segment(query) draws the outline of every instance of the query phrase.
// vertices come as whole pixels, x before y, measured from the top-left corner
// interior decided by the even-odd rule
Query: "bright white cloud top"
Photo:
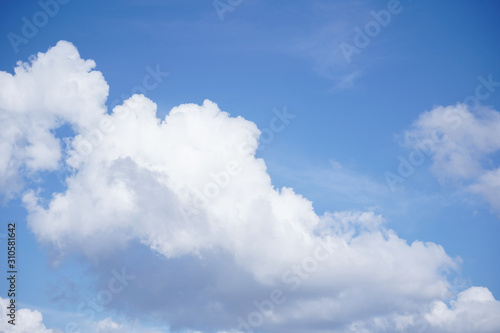
[[[335,212],[317,216],[310,201],[286,187],[278,189],[273,186],[264,161],[255,157],[260,132],[254,123],[220,110],[216,104],[207,100],[202,105],[186,104],[173,108],[163,120],[156,117],[156,103],[141,95],[135,95],[107,114],[105,104],[108,93],[108,85],[92,60],[82,60],[73,44],[62,41],[45,53],[40,53],[28,63],[18,64],[13,75],[0,71],[0,109],[1,125],[0,183],[7,198],[21,193],[28,214],[28,223],[38,240],[61,255],[78,253],[96,262],[103,252],[123,256],[133,244],[140,243],[161,256],[166,265],[188,258],[195,258],[195,272],[207,266],[225,269],[204,281],[201,296],[182,305],[156,304],[150,310],[163,316],[169,325],[190,328],[184,317],[206,316],[213,330],[249,332],[258,328],[270,332],[318,332],[326,330],[337,332],[499,332],[500,304],[485,287],[470,287],[448,304],[441,300],[451,291],[446,273],[459,269],[459,259],[450,258],[439,244],[416,241],[410,244],[384,225],[384,218],[371,212]],[[436,150],[433,169],[439,174],[462,178],[473,173],[476,180],[469,188],[482,194],[497,208],[499,199],[490,193],[498,190],[498,170],[486,170],[473,161],[499,149],[499,114],[489,109],[479,118],[460,106],[439,108],[425,114],[416,122],[416,136],[421,137],[438,125],[450,139]],[[46,199],[38,190],[11,186],[38,171],[63,171],[66,176],[67,189]],[[133,300],[135,290],[148,295],[165,288],[159,280],[152,286],[139,281],[129,289],[131,306],[140,306],[144,300]],[[469,117],[469,121],[456,129],[443,127],[440,115],[447,110]],[[55,129],[68,124],[76,134],[63,142],[55,133]],[[99,324],[103,332],[118,331],[121,325],[110,320]],[[52,332],[43,326],[39,312],[30,312],[39,332]],[[248,291],[236,299],[228,295],[227,290],[239,289]],[[460,141],[476,138],[465,151]],[[188,283],[182,292],[191,295]],[[285,125],[288,119],[285,112],[281,120]],[[199,314],[194,302],[205,311]],[[160,296],[167,299],[175,296],[166,294]],[[464,169],[456,169],[458,161]],[[181,269],[177,274],[190,273]],[[254,295],[268,295],[266,299]]]
[[[12,326],[5,320],[0,320],[0,332],[25,333],[54,333],[53,329],[47,329],[43,322],[43,317],[41,313],[36,310],[32,310],[23,308],[17,311],[16,326]],[[0,313],[2,316],[2,318],[7,318],[7,314],[6,310],[9,305],[9,299],[2,299],[0,296],[0,306],[1,308]]]

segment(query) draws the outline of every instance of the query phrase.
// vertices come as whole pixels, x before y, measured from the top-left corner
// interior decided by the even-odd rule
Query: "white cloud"
[[[110,316],[98,322],[93,323],[93,332],[98,333],[135,333],[133,332],[142,333],[162,333],[160,332],[166,333],[171,331],[159,330],[145,327],[139,325],[135,323],[129,323],[125,324],[114,321]]]
[[[123,325],[117,323],[112,320],[112,319],[108,317],[97,323],[96,333],[107,333],[122,332],[123,330]]]
[[[107,317],[102,320],[95,322],[86,323],[86,326],[82,326],[80,330],[83,333],[89,332],[96,333],[170,333],[170,330],[163,328],[153,328],[144,326],[136,322],[122,322],[114,319],[110,317]]]
[[[488,289],[483,287],[473,287],[461,292],[455,300],[451,302],[451,306],[447,306],[443,301],[436,301],[432,309],[425,317],[433,329],[433,332],[464,332],[498,332],[500,325],[500,302],[496,300]]]
[[[70,124],[77,132],[97,126],[96,121],[105,111],[104,103],[108,93],[108,86],[100,72],[92,71],[95,66],[94,61],[81,59],[75,47],[70,43],[62,41],[52,48],[30,59],[31,63],[18,62],[13,74],[0,71],[0,140],[0,181],[1,195],[10,198],[21,189],[22,178],[21,169],[29,175],[36,171],[55,170],[61,157],[60,140],[54,136],[53,130],[65,123]]]
[[[408,313],[394,314],[387,316],[379,316],[364,320],[354,322],[347,327],[340,330],[337,332],[354,332],[358,333],[385,332],[426,333],[442,333],[449,332],[458,333],[481,332],[498,332],[500,325],[500,318],[498,314],[500,310],[500,302],[496,301],[488,289],[483,287],[472,287],[463,291],[448,305],[439,300],[428,306],[421,308],[413,313]]]
[[[500,212],[500,168],[494,170],[486,170],[469,188],[471,192],[479,194],[483,196],[497,212]]]
[[[232,118],[208,100],[201,106],[189,104],[174,108],[162,123],[155,116],[156,106],[148,99],[136,95],[115,110],[110,119],[116,127],[82,161],[77,173],[67,180],[68,188],[66,192],[54,196],[46,209],[40,204],[32,191],[23,197],[30,213],[28,220],[31,228],[42,242],[58,245],[61,249],[101,252],[103,247],[112,247],[132,239],[137,239],[168,258],[214,250],[229,251],[238,263],[254,275],[261,283],[272,283],[279,280],[285,270],[312,252],[317,241],[322,240],[336,245],[345,244],[346,249],[339,249],[351,261],[329,264],[333,272],[341,270],[349,274],[367,274],[366,278],[373,280],[379,275],[380,283],[400,284],[404,290],[408,280],[414,281],[414,290],[407,292],[422,295],[422,289],[429,290],[429,298],[440,294],[443,286],[436,272],[442,267],[453,267],[453,263],[440,247],[429,244],[414,243],[411,247],[389,230],[365,227],[380,219],[372,214],[337,214],[320,217],[314,213],[311,202],[287,188],[279,190],[273,188],[262,160],[254,157],[258,133],[255,125],[241,118]],[[239,172],[232,175],[227,171],[233,163],[238,166]],[[369,231],[352,237],[355,229]],[[386,271],[380,271],[377,266],[388,264]],[[387,257],[387,263],[376,258]],[[414,275],[406,275],[413,270],[418,273]],[[324,279],[334,279],[325,273]],[[409,260],[413,267],[406,267]],[[321,239],[315,233],[323,234]]]
[[[0,297],[0,313],[2,320],[0,320],[0,333],[62,333],[63,331],[58,328],[50,329],[45,326],[41,311],[24,308],[16,308],[15,325],[9,324],[10,317],[8,317],[9,310],[7,308],[10,303],[10,299],[4,299]],[[130,333],[134,332],[147,333],[164,333],[170,331],[146,327],[134,322],[122,323],[117,322],[110,317],[108,317],[102,320],[93,322],[91,321],[83,321],[81,326],[74,332],[79,332],[84,333],[88,332],[99,333]],[[61,316],[63,313],[59,313]]]
[[[141,256],[131,268],[149,267],[133,273],[151,272],[135,280],[117,297],[129,308],[161,316],[175,327],[197,329],[205,325],[217,330],[237,328],[237,316],[247,320],[256,310],[254,301],[270,296],[269,292],[280,287],[286,298],[260,325],[274,332],[312,332],[314,327],[343,328],[378,317],[397,318],[391,322],[404,321],[401,316],[417,313],[447,292],[449,287],[443,272],[455,270],[458,264],[438,244],[416,241],[410,244],[385,227],[383,218],[370,212],[335,212],[318,216],[314,211],[312,203],[289,188],[274,189],[263,160],[255,157],[260,132],[252,122],[221,111],[215,103],[207,100],[202,105],[184,104],[172,109],[163,120],[156,118],[156,105],[144,96],[134,95],[108,115],[103,112],[108,87],[98,72],[89,72],[94,62],[81,60],[72,45],[61,42],[45,55],[38,55],[59,70],[57,62],[75,62],[67,69],[73,80],[64,84],[76,87],[73,96],[60,87],[52,92],[52,107],[41,108],[36,116],[42,120],[44,113],[57,119],[40,129],[40,135],[58,141],[50,132],[63,122],[69,122],[76,130],[65,161],[75,172],[68,176],[66,191],[54,194],[47,203],[32,190],[22,196],[29,213],[28,223],[38,240],[62,253],[83,253],[96,262],[109,260],[107,256],[125,257],[139,243],[162,258]],[[53,169],[62,155],[59,144],[43,145],[55,154],[47,160],[41,155],[26,152],[18,162],[7,167],[16,170],[23,164],[36,170]],[[96,326],[104,332],[120,330],[120,324],[106,318]],[[30,78],[34,70],[23,74],[27,83],[44,90],[49,84]],[[28,151],[32,146],[16,144],[15,151]],[[70,100],[78,106],[69,111],[62,106]],[[98,84],[89,87],[89,77],[95,78]],[[16,119],[16,113],[9,111],[4,116]]]
[[[406,143],[413,148],[421,150],[432,156],[431,171],[443,182],[450,182],[464,186],[470,191],[481,195],[489,202],[494,209],[500,212],[500,197],[498,193],[500,185],[500,170],[498,162],[494,160],[494,156],[500,149],[500,112],[487,108],[477,108],[473,113],[463,104],[458,104],[454,106],[443,107],[439,106],[430,111],[422,113],[413,124],[411,129],[406,132]]]
[[[9,324],[8,321],[12,319],[7,315],[11,312],[6,308],[10,305],[10,299],[4,299],[0,297],[0,314],[2,319],[0,321],[0,332],[9,333],[51,333],[55,332],[51,329],[47,329],[44,324],[42,315],[39,311],[35,310],[25,309],[27,308],[17,309],[16,307],[15,325]]]

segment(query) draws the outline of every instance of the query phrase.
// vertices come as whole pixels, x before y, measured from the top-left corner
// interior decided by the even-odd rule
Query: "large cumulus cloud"
[[[2,72],[0,77],[12,93],[0,95],[1,116],[12,124],[15,133],[1,135],[6,158],[2,165],[2,182],[37,171],[67,169],[66,189],[47,198],[39,195],[37,189],[25,190],[22,200],[29,213],[27,223],[39,241],[63,256],[69,253],[83,253],[98,266],[107,260],[133,262],[136,276],[148,270],[118,297],[127,304],[120,309],[147,312],[165,320],[173,327],[214,330],[245,329],[242,320],[252,323],[251,314],[259,310],[263,319],[257,326],[273,332],[309,332],[326,330],[355,331],[397,331],[414,329],[424,321],[426,329],[435,327],[453,328],[460,316],[448,315],[462,310],[472,318],[477,315],[471,307],[476,305],[458,298],[455,305],[437,303],[450,288],[445,274],[458,268],[458,261],[449,257],[440,245],[417,241],[410,244],[385,226],[384,218],[372,212],[330,212],[318,217],[311,202],[287,187],[275,188],[266,170],[265,161],[255,157],[260,131],[252,122],[220,110],[216,104],[207,100],[201,105],[186,104],[173,108],[163,120],[156,117],[157,105],[143,96],[136,94],[108,114],[104,105],[108,87],[100,73],[92,70],[94,62],[82,60],[71,43],[61,42],[46,53],[19,67],[14,76]],[[64,124],[71,126],[75,133],[64,150],[53,130]],[[283,302],[274,302],[273,311],[261,311],[256,304],[270,299],[281,291]],[[34,102],[18,102],[23,84],[32,89]],[[490,310],[488,318],[498,313],[497,306],[482,299]],[[493,321],[490,326],[477,326],[477,333],[499,325]],[[106,322],[103,329],[118,329],[119,325]],[[276,121],[286,121],[286,114],[280,114]]]

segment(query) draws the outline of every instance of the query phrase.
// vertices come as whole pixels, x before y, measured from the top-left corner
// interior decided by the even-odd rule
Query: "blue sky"
[[[279,273],[261,267],[287,265],[294,257],[263,259],[249,243],[253,230],[242,226],[241,233],[232,227],[229,210],[243,202],[244,193],[270,193],[266,186],[277,190],[290,214],[253,210],[253,220],[270,219],[263,229],[292,219],[310,237],[327,229],[308,229],[309,221],[305,200],[309,200],[319,221],[333,231],[345,221],[370,233],[391,230],[410,245],[414,241],[437,243],[458,266],[435,269],[447,280],[453,296],[442,299],[451,311],[458,311],[457,294],[480,286],[488,289],[496,300],[500,298],[499,268],[500,202],[500,130],[500,82],[498,5],[494,0],[475,3],[468,1],[238,1],[62,1],[18,2],[7,0],[0,5],[0,70],[12,74],[18,61],[35,63],[33,56],[58,46],[35,82],[0,80],[2,129],[18,126],[18,137],[0,136],[15,151],[1,162],[2,225],[12,220],[17,222],[19,261],[18,301],[23,307],[42,313],[45,331],[65,332],[67,322],[77,321],[81,332],[153,331],[230,332],[252,307],[252,295],[234,292],[235,285],[265,296],[269,287],[280,285],[269,277]],[[261,130],[261,142],[244,173],[263,189],[236,180],[228,186],[227,197],[243,196],[235,203],[222,194],[207,204],[206,220],[196,220],[192,230],[162,222],[173,218],[170,211],[183,197],[175,187],[162,188],[153,171],[185,184],[228,165],[210,167],[209,156],[230,156],[232,140],[256,132],[251,123]],[[385,304],[377,297],[359,296],[359,302],[372,305],[364,312],[348,312],[341,321],[325,306],[326,319],[305,316],[295,324],[297,332],[325,329],[346,333],[357,323],[372,332],[383,329],[369,324],[378,315],[393,323],[395,314],[412,313],[427,320],[425,332],[456,331],[460,319],[439,326],[420,310],[440,297],[428,294],[425,302],[412,295],[395,292],[395,296],[421,305],[418,311],[392,302],[385,312],[371,311]],[[104,139],[82,164],[75,167],[66,161],[78,145],[76,134],[84,135],[96,127],[97,121],[138,91],[157,104],[156,116],[162,120],[170,113],[170,127],[153,127],[154,121],[137,114],[137,119]],[[109,283],[111,269],[120,270],[122,265],[136,274],[136,280],[90,320],[77,307]],[[344,284],[330,285],[317,278],[275,315],[277,319],[257,326],[264,332],[289,331],[287,318],[307,299],[342,291]],[[435,127],[448,138],[429,152],[407,177],[398,172],[402,158],[408,160]],[[58,64],[76,56],[72,48],[57,43],[67,41],[77,48],[78,59],[93,59],[103,79],[83,75],[90,70]],[[58,144],[38,147],[43,155],[52,148],[61,155],[49,161],[37,154],[30,158],[30,146],[47,138],[24,133],[35,129],[55,138]],[[178,229],[190,236],[207,227],[207,237],[178,244],[166,236]],[[36,23],[48,2],[58,9],[28,37],[25,22]],[[66,80],[82,93],[78,98],[69,93],[65,111],[52,111],[51,105],[66,105],[65,94],[57,84]],[[386,219],[382,226],[371,230],[355,212],[366,212]],[[56,193],[65,193],[69,208],[61,212],[48,208]],[[92,204],[88,229],[76,206],[88,199]],[[210,235],[215,224],[243,248]],[[177,123],[171,109],[187,102],[203,106],[179,106],[186,119]],[[291,115],[279,130],[273,130],[276,116],[285,112]],[[85,187],[103,177],[118,188]],[[392,8],[389,21],[381,26],[374,17]],[[149,102],[138,98],[128,107],[150,110]],[[196,142],[192,155],[177,155],[176,143],[185,149]],[[340,46],[348,43],[359,51],[345,58]],[[266,253],[272,258],[274,246],[285,249],[278,234]],[[224,311],[211,312],[195,304],[219,304]],[[402,178],[394,189],[387,182],[387,172]],[[406,262],[427,258],[427,253],[409,253]],[[490,326],[468,328],[480,332],[500,327],[492,318]],[[145,276],[148,270],[164,282],[156,285]],[[365,46],[356,45],[359,29],[365,33]],[[207,118],[203,112],[218,114],[223,110],[231,116]],[[297,197],[279,191],[283,186],[293,188]],[[6,299],[6,281],[1,282],[0,298]],[[225,290],[226,276],[219,269],[236,281]],[[447,106],[457,123],[442,115]],[[56,120],[45,127],[37,123],[52,117]],[[177,157],[179,161],[162,162],[161,156]],[[475,98],[481,103],[474,107],[463,105]],[[129,156],[120,160],[104,160],[105,156]],[[360,286],[345,287],[355,289],[372,283],[360,278]],[[366,32],[370,25],[379,27],[370,37]],[[179,300],[179,308],[162,299]],[[25,42],[12,42],[13,33]],[[259,158],[264,159],[267,169],[262,170]],[[217,104],[218,108],[204,102],[205,98]],[[491,316],[499,307],[495,299]],[[415,281],[427,281],[425,273]],[[92,242],[77,241],[91,236]],[[368,265],[362,276],[371,274]],[[135,228],[144,223],[145,232]],[[195,286],[216,285],[212,289]],[[400,272],[412,270],[405,265]],[[203,188],[204,180],[194,187]]]

